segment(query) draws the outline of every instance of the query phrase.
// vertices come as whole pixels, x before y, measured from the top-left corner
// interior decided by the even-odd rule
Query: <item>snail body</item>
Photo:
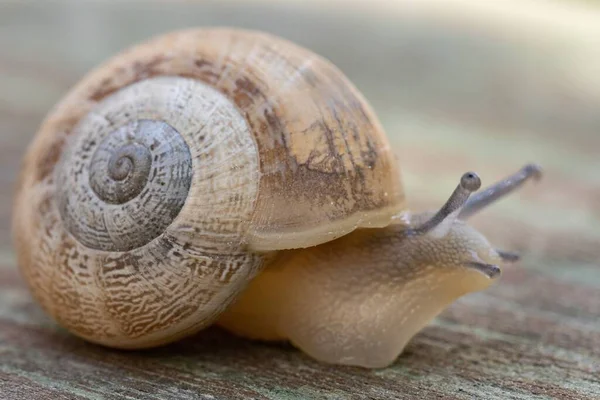
[[[124,51],[84,77],[49,113],[25,155],[14,205],[13,231],[19,266],[35,298],[56,321],[74,334],[92,342],[116,348],[146,348],[172,342],[215,323],[241,335],[268,340],[289,340],[312,356],[326,362],[378,367],[390,364],[418,330],[458,296],[486,287],[496,275],[489,267],[510,257],[493,249],[482,236],[457,218],[457,213],[475,209],[495,196],[489,194],[468,204],[468,194],[479,188],[477,175],[465,175],[447,207],[436,214],[412,214],[406,210],[399,167],[379,121],[361,94],[334,65],[313,53],[283,39],[259,32],[217,28],[186,30],[163,35]],[[511,190],[538,171],[530,166],[502,183]]]

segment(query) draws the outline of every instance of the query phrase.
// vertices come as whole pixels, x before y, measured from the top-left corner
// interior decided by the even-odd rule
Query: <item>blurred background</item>
[[[561,346],[576,354],[583,366],[598,365],[600,350],[600,1],[539,0],[491,1],[378,0],[280,1],[256,0],[180,1],[4,1],[0,2],[0,256],[7,268],[14,268],[9,234],[10,202],[20,159],[45,114],[86,72],[115,53],[149,37],[172,30],[200,26],[234,26],[264,30],[288,38],[331,60],[353,81],[371,103],[384,126],[402,167],[402,176],[411,207],[419,210],[442,205],[465,170],[478,171],[485,185],[504,177],[529,162],[537,162],[545,169],[545,178],[496,204],[472,220],[498,247],[523,252],[523,262],[506,268],[502,280],[487,291],[462,298],[434,322],[429,334],[435,336],[435,329],[466,330],[465,326],[496,332],[530,338],[542,346]]]

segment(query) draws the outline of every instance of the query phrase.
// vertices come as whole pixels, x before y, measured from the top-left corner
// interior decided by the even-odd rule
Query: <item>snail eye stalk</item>
[[[441,236],[445,235],[452,224],[456,219],[472,193],[481,187],[481,181],[478,175],[473,172],[466,172],[462,177],[457,187],[447,201],[437,213],[430,219],[412,231],[413,234],[427,234],[429,233]]]
[[[461,219],[466,219],[475,214],[490,204],[500,199],[513,192],[520,187],[526,182],[531,179],[538,181],[542,176],[542,168],[535,164],[528,164],[515,173],[496,183],[488,187],[470,198],[460,212],[458,217]]]

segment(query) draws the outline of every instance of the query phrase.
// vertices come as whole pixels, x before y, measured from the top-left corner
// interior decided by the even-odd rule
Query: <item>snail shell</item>
[[[121,53],[82,79],[47,116],[26,154],[15,201],[13,226],[19,264],[33,293],[44,309],[67,329],[85,339],[113,347],[140,348],[170,342],[211,324],[278,250],[314,246],[340,237],[362,226],[385,226],[405,205],[398,167],[378,120],[356,88],[330,62],[290,42],[263,33],[230,29],[196,29],[165,34]]]

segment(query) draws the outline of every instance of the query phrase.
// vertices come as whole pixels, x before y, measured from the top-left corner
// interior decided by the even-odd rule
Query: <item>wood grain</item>
[[[431,20],[388,13],[376,20],[372,14],[355,15],[349,10],[315,12],[298,5],[179,3],[141,5],[137,2],[33,3],[0,3],[0,188],[0,251],[0,398],[8,399],[457,399],[600,399],[600,156],[600,84],[596,67],[600,59],[593,37],[600,37],[600,27],[584,34],[582,29],[516,32],[509,24],[464,23],[451,16]],[[160,32],[198,25],[233,25],[270,31],[303,44],[334,61],[358,86],[380,117],[398,155],[409,202],[415,209],[437,207],[450,193],[463,172],[472,168],[487,184],[534,160],[545,168],[545,179],[498,203],[472,221],[493,242],[504,249],[521,251],[524,260],[505,269],[502,279],[490,289],[461,298],[411,341],[406,351],[390,369],[368,370],[319,364],[289,346],[266,344],[239,339],[215,328],[175,344],[151,351],[129,352],[111,350],[80,341],[55,325],[31,298],[16,267],[10,239],[11,197],[22,154],[46,112],[86,71],[123,48]]]

